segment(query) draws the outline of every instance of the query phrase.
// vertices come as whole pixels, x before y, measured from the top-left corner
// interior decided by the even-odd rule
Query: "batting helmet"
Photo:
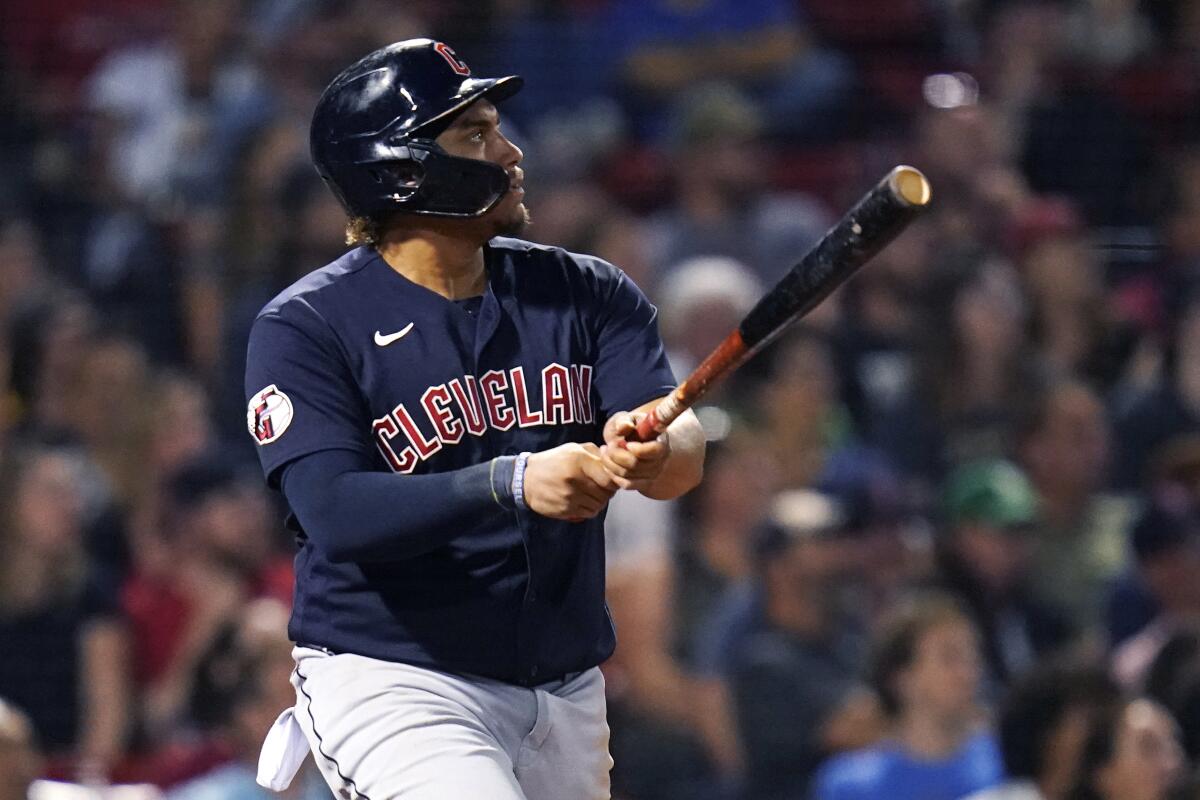
[[[428,39],[413,39],[392,44],[373,52],[341,72],[322,93],[314,112],[310,133],[311,155],[318,172],[351,216],[369,216],[392,211],[456,217],[477,217],[492,208],[509,189],[510,179],[503,167],[485,161],[448,155],[434,140],[463,110],[482,97],[497,103],[515,94],[523,84],[521,77],[472,78],[470,69],[446,44]]]

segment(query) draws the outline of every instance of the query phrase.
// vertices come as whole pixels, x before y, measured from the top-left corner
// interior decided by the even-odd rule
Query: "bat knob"
[[[928,180],[921,171],[911,166],[902,165],[894,168],[889,175],[888,181],[895,195],[910,205],[915,206],[925,206],[931,199],[931,188]]]

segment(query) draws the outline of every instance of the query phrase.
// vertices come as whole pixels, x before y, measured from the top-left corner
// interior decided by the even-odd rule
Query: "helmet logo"
[[[444,43],[438,42],[434,48],[449,64],[455,73],[464,76],[470,75],[470,69],[467,64],[460,59],[456,54],[453,49]]]

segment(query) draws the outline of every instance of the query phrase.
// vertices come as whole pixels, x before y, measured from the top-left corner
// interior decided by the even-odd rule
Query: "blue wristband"
[[[528,510],[524,494],[524,484],[525,472],[530,452],[526,451],[517,455],[514,465],[511,487],[512,497],[518,509],[523,510]]]
[[[516,506],[512,493],[512,481],[514,465],[516,456],[500,456],[492,459],[489,471],[489,479],[492,497],[495,502],[506,510],[513,510]]]

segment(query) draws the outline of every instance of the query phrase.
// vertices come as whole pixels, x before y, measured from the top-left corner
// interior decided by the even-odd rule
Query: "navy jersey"
[[[484,296],[473,304],[452,301],[401,276],[369,248],[358,248],[294,284],[262,309],[251,330],[247,366],[248,421],[268,482],[278,488],[282,468],[297,458],[327,449],[352,450],[377,469],[405,475],[452,471],[523,451],[542,451],[567,442],[599,442],[607,418],[668,393],[675,386],[658,333],[655,308],[621,271],[602,260],[502,237],[483,248],[488,279]],[[289,629],[291,639],[335,650],[528,685],[596,665],[610,655],[616,641],[604,601],[603,515],[575,524],[495,506],[434,549],[394,559],[335,561],[299,529],[295,602]]]

